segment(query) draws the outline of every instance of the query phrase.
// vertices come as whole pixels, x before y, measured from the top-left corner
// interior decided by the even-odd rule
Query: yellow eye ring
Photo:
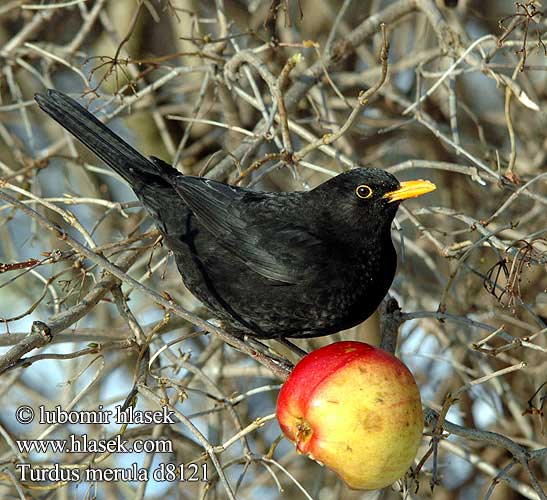
[[[372,196],[373,192],[371,188],[367,185],[362,184],[364,185],[359,185],[355,190],[356,195],[360,198],[365,199],[369,198]]]

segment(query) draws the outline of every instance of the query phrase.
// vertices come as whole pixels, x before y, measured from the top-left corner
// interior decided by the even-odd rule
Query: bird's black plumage
[[[223,321],[228,332],[264,338],[307,337],[327,335],[358,324],[373,313],[389,289],[396,271],[396,255],[391,239],[390,228],[400,200],[419,194],[392,195],[403,190],[394,176],[382,170],[358,168],[339,175],[307,192],[272,193],[249,190],[198,177],[185,176],[158,158],[145,158],[71,98],[51,89],[47,94],[34,96],[40,107],[126,180],[157,223],[174,255],[180,273],[187,288]]]

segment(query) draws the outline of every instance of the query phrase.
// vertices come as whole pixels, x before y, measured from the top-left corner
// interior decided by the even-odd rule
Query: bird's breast
[[[349,323],[358,324],[372,314],[387,293],[393,281],[396,269],[396,255],[391,239],[388,244],[378,245],[375,251],[364,251],[339,266],[336,280],[332,285],[328,300],[324,303],[329,311],[337,311],[340,317],[346,315]]]

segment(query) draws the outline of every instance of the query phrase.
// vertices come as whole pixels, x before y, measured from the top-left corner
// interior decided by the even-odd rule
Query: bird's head
[[[399,206],[402,201],[420,196],[436,189],[435,183],[425,180],[399,181],[390,173],[380,169],[372,168],[357,168],[341,174],[318,186],[315,190],[319,196],[350,223],[366,222],[367,226],[378,231],[388,230]]]

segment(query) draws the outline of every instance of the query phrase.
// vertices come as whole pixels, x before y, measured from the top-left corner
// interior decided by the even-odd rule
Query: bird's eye
[[[361,198],[364,199],[371,197],[373,193],[372,189],[367,185],[362,184],[358,186],[355,191],[356,195]]]

